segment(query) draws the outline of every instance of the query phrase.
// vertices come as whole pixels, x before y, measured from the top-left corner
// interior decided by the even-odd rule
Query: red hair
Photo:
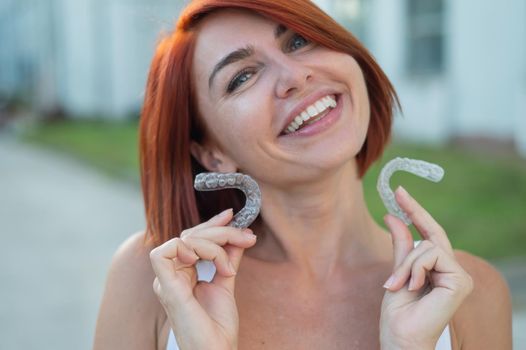
[[[173,33],[158,44],[149,72],[140,124],[140,156],[141,178],[147,225],[147,236],[157,245],[179,235],[182,230],[194,226],[225,208],[241,209],[243,199],[238,191],[227,190],[207,193],[205,198],[193,189],[193,180],[196,174],[207,171],[190,155],[190,140],[203,141],[204,127],[198,118],[194,87],[191,77],[191,70],[196,39],[196,25],[207,15],[218,10],[230,8],[254,11],[285,26],[312,41],[333,50],[351,55],[361,67],[367,87],[370,104],[370,121],[365,143],[356,158],[360,178],[364,175],[369,166],[380,156],[390,137],[393,112],[400,105],[395,90],[385,74],[365,47],[350,33],[309,0],[197,0],[191,2],[182,12]]]

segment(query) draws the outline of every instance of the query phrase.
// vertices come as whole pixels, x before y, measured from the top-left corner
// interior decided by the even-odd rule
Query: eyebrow
[[[243,48],[240,48],[230,53],[220,60],[215,66],[209,78],[209,89],[212,86],[213,80],[219,71],[228,65],[239,61],[247,58],[253,55],[255,51],[254,47],[250,45]],[[279,39],[284,33],[288,31],[288,28],[281,24],[278,24],[274,31],[274,35],[275,39]]]

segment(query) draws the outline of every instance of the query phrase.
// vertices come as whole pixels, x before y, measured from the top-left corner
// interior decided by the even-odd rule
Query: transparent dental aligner
[[[239,228],[246,228],[255,220],[259,213],[261,206],[261,193],[257,182],[247,175],[239,173],[224,173],[211,172],[207,173],[201,173],[196,176],[194,183],[194,188],[199,191],[212,191],[231,188],[235,188],[241,190],[245,194],[246,200],[245,206],[237,213],[234,216],[228,226]]]
[[[377,189],[384,204],[389,213],[398,217],[407,225],[412,223],[408,216],[400,207],[396,201],[394,193],[391,189],[389,182],[390,178],[394,172],[402,170],[434,182],[440,182],[444,175],[444,170],[438,165],[424,161],[406,158],[397,157],[386,164],[382,169],[379,176],[377,184]]]

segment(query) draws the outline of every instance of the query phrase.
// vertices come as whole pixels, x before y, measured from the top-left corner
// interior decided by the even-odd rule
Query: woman
[[[148,226],[146,232],[134,235],[117,251],[111,268],[97,326],[95,349],[425,349],[511,349],[511,317],[509,292],[501,276],[487,262],[463,252],[453,251],[444,230],[404,189],[397,189],[396,198],[423,237],[416,249],[408,227],[390,214],[384,218],[390,233],[376,224],[367,210],[360,181],[370,164],[380,156],[390,135],[391,118],[398,99],[390,82],[363,45],[308,0],[254,0],[232,1],[207,0],[192,2],[181,14],[176,30],[159,44],[150,71],[140,129],[142,182]],[[242,230],[226,226],[242,203],[239,193],[224,191],[203,195],[192,190],[193,176],[203,171],[242,172],[256,179],[263,195],[261,213],[250,229]]]

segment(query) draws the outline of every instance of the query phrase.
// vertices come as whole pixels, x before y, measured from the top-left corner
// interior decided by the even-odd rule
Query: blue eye
[[[302,35],[295,33],[289,42],[289,50],[294,51],[307,45],[310,44],[310,41],[303,37]]]
[[[251,70],[244,70],[237,74],[234,78],[229,84],[227,88],[227,92],[230,93],[237,89],[240,86],[250,79],[250,78],[254,73],[254,71],[250,69]]]

